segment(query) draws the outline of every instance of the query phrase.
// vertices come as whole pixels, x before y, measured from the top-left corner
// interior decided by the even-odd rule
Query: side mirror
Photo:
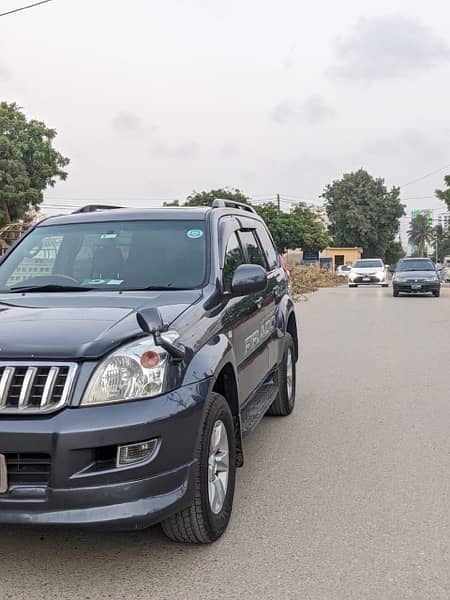
[[[263,291],[267,288],[267,275],[265,270],[261,265],[248,264],[244,264],[237,267],[233,274],[231,288],[232,295],[236,297],[243,296]]]
[[[166,329],[163,322],[162,316],[160,312],[157,308],[145,308],[140,310],[137,314],[137,320],[139,325],[144,332],[153,334],[158,332],[162,332]]]
[[[155,343],[163,348],[176,360],[182,360],[186,354],[186,348],[180,344],[174,343],[164,338],[161,334],[167,330],[167,326],[164,324],[162,316],[160,312],[157,308],[143,308],[136,315],[138,324],[145,333],[153,334]]]

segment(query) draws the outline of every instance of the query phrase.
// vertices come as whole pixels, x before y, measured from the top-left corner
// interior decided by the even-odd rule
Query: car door
[[[246,362],[244,368],[245,377],[252,391],[265,379],[269,370],[269,340],[274,329],[273,306],[273,287],[272,280],[265,290],[249,296],[247,300],[248,309],[252,312],[247,324],[244,347]],[[256,232],[256,228],[247,228],[238,230],[238,235],[244,254],[246,263],[261,265],[267,272],[268,268],[267,262]]]
[[[230,297],[223,310],[222,319],[222,327],[232,341],[238,372],[238,384],[240,400],[243,404],[255,389],[264,379],[268,366],[268,355],[267,344],[262,343],[260,335],[263,309],[263,300],[260,293],[241,297]],[[222,262],[222,287],[225,295],[231,293],[231,285],[233,273],[239,265],[248,263],[248,256],[239,236],[240,232],[236,229],[228,232]]]
[[[267,267],[267,279],[268,283],[267,287],[265,311],[265,320],[267,329],[271,331],[267,341],[268,347],[269,369],[271,369],[277,365],[280,357],[281,346],[284,340],[275,335],[276,323],[276,314],[278,305],[282,299],[288,292],[288,282],[286,274],[281,264],[279,256],[272,239],[268,231],[263,223],[258,223],[256,227],[256,235],[265,256]]]

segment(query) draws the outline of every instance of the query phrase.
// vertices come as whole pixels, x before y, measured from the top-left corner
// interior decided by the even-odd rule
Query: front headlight
[[[383,272],[379,272],[378,274],[377,272],[377,277],[380,281],[384,279],[385,277],[385,273]]]
[[[112,403],[151,397],[160,394],[163,389],[164,380],[168,359],[167,351],[155,344],[153,335],[134,341],[119,348],[103,360],[95,371],[82,398],[81,405],[87,406]],[[172,342],[176,340],[179,335],[175,332],[165,332],[164,337]]]

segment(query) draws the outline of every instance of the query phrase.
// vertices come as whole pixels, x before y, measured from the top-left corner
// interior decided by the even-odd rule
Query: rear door
[[[288,283],[286,274],[281,264],[279,256],[272,239],[267,229],[264,224],[258,222],[256,229],[256,234],[265,256],[267,267],[267,276],[268,282],[266,298],[266,308],[265,317],[268,330],[270,327],[270,335],[267,340],[269,355],[269,369],[271,369],[279,362],[281,346],[284,340],[274,335],[276,327],[276,314],[278,305],[282,299],[288,292]]]

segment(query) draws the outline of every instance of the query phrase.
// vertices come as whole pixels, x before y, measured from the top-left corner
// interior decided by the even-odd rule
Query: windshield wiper
[[[74,292],[91,291],[95,288],[76,286],[71,286],[52,284],[46,284],[48,285],[36,286],[15,286],[9,289],[10,292]]]
[[[161,287],[163,286],[146,286],[148,287],[140,288],[136,288],[131,291],[176,291],[186,290],[186,288],[175,287],[167,286]],[[124,290],[126,291],[130,291],[131,290]]]

